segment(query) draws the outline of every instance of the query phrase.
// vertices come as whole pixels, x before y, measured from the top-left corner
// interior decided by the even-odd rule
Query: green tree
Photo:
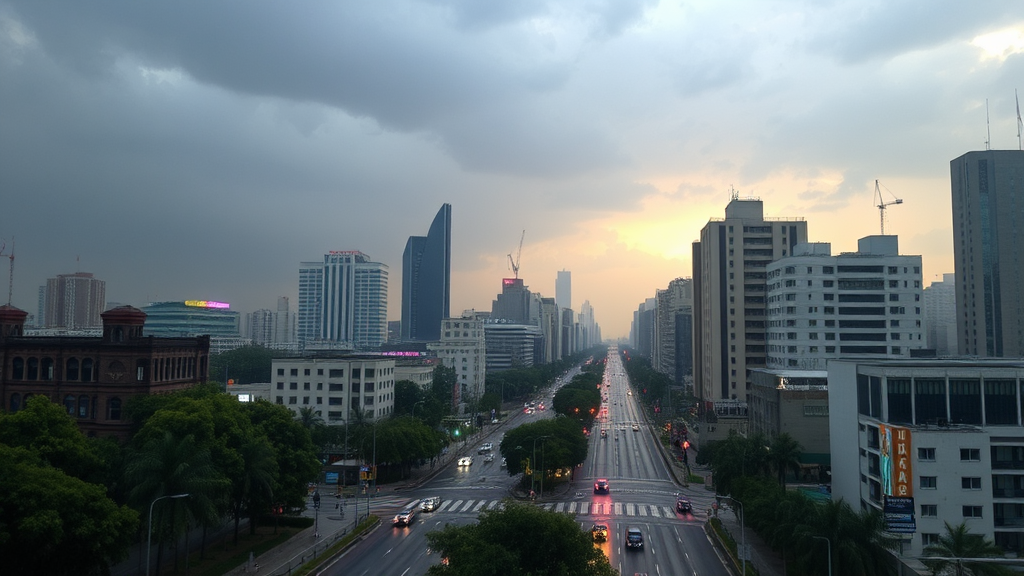
[[[579,422],[566,418],[556,418],[543,420],[519,426],[506,433],[499,447],[499,452],[506,459],[509,476],[525,472],[525,463],[530,462],[530,468],[544,473],[548,470],[563,468],[571,469],[585,461],[588,451],[588,443]],[[536,461],[533,460],[536,453]]]
[[[62,406],[53,403],[45,396],[37,395],[28,400],[21,411],[0,416],[0,443],[15,447],[23,447],[35,454],[47,464],[62,470],[69,475],[77,478],[88,479],[101,471],[102,463],[88,440],[81,432],[76,423],[66,412]]]
[[[779,483],[784,489],[786,485],[786,472],[790,470],[797,474],[800,472],[800,457],[802,454],[802,445],[787,433],[782,433],[773,438],[769,447],[767,456],[772,468],[776,471]]]
[[[172,431],[164,429],[160,436],[151,437],[139,450],[130,453],[125,472],[126,484],[133,487],[128,491],[129,502],[143,514],[143,518],[151,527],[158,543],[157,566],[161,565],[164,541],[175,541],[192,526],[208,526],[219,522],[220,513],[225,507],[229,481],[214,464],[209,447],[200,444],[192,434],[177,438]],[[176,494],[189,494],[188,498],[162,500],[153,507],[155,499]],[[147,518],[152,506],[155,518]],[[177,567],[177,554],[174,561]]]
[[[317,480],[321,467],[321,463],[313,446],[309,432],[293,416],[293,412],[286,407],[265,401],[244,404],[245,411],[249,416],[256,434],[266,438],[273,450],[273,458],[275,462],[272,478],[272,492],[276,503],[289,507],[299,507],[303,505],[307,496],[307,487],[309,483]]]
[[[1004,556],[1002,549],[981,535],[970,533],[964,521],[954,527],[947,522],[945,525],[946,533],[938,538],[938,542],[925,547],[924,555],[943,558],[934,560],[922,559],[923,563],[936,575],[947,574],[958,576],[972,575],[981,576],[1001,576],[1017,573],[1007,567],[999,564],[973,560],[983,558],[1000,558]]]
[[[278,469],[273,447],[264,435],[246,439],[240,448],[240,453],[244,464],[240,474],[232,480],[232,502],[234,521],[234,545],[238,543],[239,521],[243,514],[248,516],[250,523],[250,534],[255,534],[259,515],[269,511],[274,499],[273,487]]]
[[[276,355],[280,357],[280,353],[258,345],[252,345],[239,348],[218,354],[210,355],[209,375],[212,380],[219,381],[226,385],[229,378],[237,384],[247,384],[272,381],[272,361]]]
[[[426,396],[424,392],[416,383],[409,380],[397,380],[394,385],[394,407],[393,414],[398,415],[402,415],[406,414],[413,415],[413,409],[417,403],[425,400]],[[421,411],[421,418],[425,413]],[[423,409],[422,405],[417,408]]]
[[[843,500],[835,501],[831,500],[815,505],[805,523],[794,531],[797,548],[795,563],[801,573],[826,573],[828,569],[828,558],[829,550],[819,537],[827,537],[832,559],[832,573],[836,576],[857,576],[888,575],[896,573],[891,551],[899,543],[884,536],[882,512],[873,509],[856,512]]]
[[[506,501],[502,509],[484,511],[476,524],[458,526],[449,524],[439,531],[427,533],[427,539],[431,547],[448,560],[447,564],[433,565],[427,573],[433,576],[611,576],[617,573],[611,566],[601,550],[593,545],[589,534],[583,531],[572,517],[543,510],[532,506]]]

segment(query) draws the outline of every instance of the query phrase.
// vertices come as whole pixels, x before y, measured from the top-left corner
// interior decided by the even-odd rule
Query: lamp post
[[[152,520],[153,508],[156,502],[160,500],[169,498],[172,499],[185,498],[189,496],[188,492],[183,494],[167,495],[158,497],[152,501],[149,509],[148,528],[147,543],[146,566],[146,575],[148,576],[150,572],[150,558],[151,546],[152,524]]]
[[[742,502],[731,496],[724,496],[720,497],[716,496],[716,499],[727,498],[732,503],[739,505],[740,509],[739,514],[739,518],[741,526],[741,536],[740,553],[742,569],[741,576],[746,576],[746,562],[747,550],[745,542],[745,533],[743,507]]]
[[[531,475],[531,493],[534,489],[534,482],[536,463],[536,444],[538,440],[546,439],[552,437],[548,435],[544,435],[538,437],[533,440],[533,448],[532,455],[533,453],[533,458],[532,462],[534,466],[534,474]],[[543,470],[542,472],[542,480],[543,478]]]
[[[828,557],[828,575],[832,576],[831,546],[831,542],[830,542],[829,538],[822,536],[814,536],[810,536],[814,539],[818,539],[826,541],[827,545]]]

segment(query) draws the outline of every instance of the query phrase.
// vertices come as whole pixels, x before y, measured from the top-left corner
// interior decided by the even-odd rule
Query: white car
[[[507,463],[506,458],[503,457],[500,464],[500,467],[503,468],[507,467]]]
[[[468,467],[472,465],[473,459],[470,455],[459,459],[458,464],[459,467]]]

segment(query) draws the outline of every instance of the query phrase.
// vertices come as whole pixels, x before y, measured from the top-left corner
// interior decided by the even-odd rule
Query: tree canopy
[[[506,433],[499,447],[501,455],[506,458],[508,474],[514,475],[525,471],[527,464],[534,470],[552,470],[558,468],[572,468],[584,462],[588,451],[588,443],[578,421],[563,417],[558,417],[522,425]],[[535,447],[537,462],[533,462]]]
[[[571,516],[546,511],[533,506],[506,501],[501,508],[483,512],[475,525],[446,525],[442,530],[428,533],[427,539],[432,549],[448,560],[447,564],[434,565],[427,572],[433,576],[611,576],[616,574],[601,550],[593,546],[590,535],[582,530]]]

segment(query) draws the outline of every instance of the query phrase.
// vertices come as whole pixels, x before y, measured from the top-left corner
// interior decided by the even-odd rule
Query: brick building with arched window
[[[21,409],[27,399],[35,395],[44,395],[64,408],[78,423],[83,432],[90,436],[127,436],[130,424],[123,418],[123,408],[129,398],[139,395],[173,392],[207,381],[210,340],[209,336],[171,338],[142,336],[146,313],[131,306],[117,307],[102,313],[103,332],[102,337],[24,336],[24,325],[27,313],[9,305],[0,306],[0,399],[5,410],[12,413]]]

